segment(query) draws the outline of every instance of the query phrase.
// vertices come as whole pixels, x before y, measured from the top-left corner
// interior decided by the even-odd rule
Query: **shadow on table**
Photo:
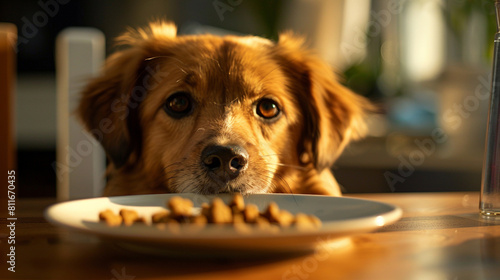
[[[447,279],[464,279],[487,280],[499,279],[500,271],[500,237],[488,237],[487,235],[483,238],[479,238],[471,239],[456,245],[447,246],[437,249],[426,250],[417,254],[412,257],[415,262],[422,264],[424,268],[422,271],[447,275]]]
[[[425,230],[437,229],[460,228],[468,227],[491,226],[500,225],[500,220],[484,219],[477,213],[465,213],[467,214],[455,215],[427,216],[411,217],[404,217],[394,224],[382,228],[379,232],[402,231]]]

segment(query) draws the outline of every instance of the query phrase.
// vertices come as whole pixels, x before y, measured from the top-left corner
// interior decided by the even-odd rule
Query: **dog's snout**
[[[248,154],[244,149],[239,146],[226,146],[212,145],[207,147],[202,151],[201,158],[202,165],[211,173],[215,175],[219,179],[225,182],[234,179],[247,167],[248,161]]]

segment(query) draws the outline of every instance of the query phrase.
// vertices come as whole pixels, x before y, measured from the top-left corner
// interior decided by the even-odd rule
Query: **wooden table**
[[[233,260],[229,259],[195,260],[147,256],[119,250],[93,237],[74,233],[48,224],[42,216],[43,209],[55,201],[48,199],[25,199],[17,201],[16,248],[16,273],[9,272],[4,258],[1,263],[0,279],[111,279],[115,280],[150,279],[291,279],[295,280],[312,279],[418,279],[428,280],[500,279],[500,223],[481,219],[478,215],[478,193],[423,193],[350,195],[354,197],[370,199],[394,204],[403,208],[404,216],[400,221],[377,232],[353,236],[349,245],[304,255],[267,259]],[[6,257],[6,220],[2,219],[2,258]]]

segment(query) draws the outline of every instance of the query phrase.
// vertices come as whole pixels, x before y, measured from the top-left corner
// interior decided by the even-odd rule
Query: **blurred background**
[[[57,179],[52,164],[56,159],[56,89],[54,51],[56,37],[64,28],[76,26],[97,28],[105,34],[108,54],[113,51],[113,39],[128,27],[144,26],[152,19],[164,18],[176,22],[182,34],[211,32],[221,34],[233,33],[258,35],[276,40],[282,30],[292,30],[305,35],[309,46],[334,67],[348,87],[376,102],[381,107],[380,114],[370,117],[370,132],[367,139],[351,144],[333,168],[334,173],[346,193],[367,192],[419,192],[480,190],[481,173],[489,94],[493,37],[496,30],[493,0],[247,0],[142,0],[126,0],[88,1],[68,0],[12,1],[0,0],[0,21],[16,24],[20,36],[30,37],[26,43],[18,44],[16,104],[17,155],[19,195],[23,197],[55,196]],[[26,25],[33,24],[48,2],[58,3],[58,10],[48,14],[46,22],[27,33]]]

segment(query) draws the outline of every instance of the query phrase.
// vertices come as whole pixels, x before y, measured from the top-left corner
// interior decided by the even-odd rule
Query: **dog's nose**
[[[248,166],[248,153],[242,147],[234,145],[228,146],[212,145],[207,147],[202,151],[201,158],[201,163],[210,173],[216,175],[216,177],[224,182],[234,179]]]

